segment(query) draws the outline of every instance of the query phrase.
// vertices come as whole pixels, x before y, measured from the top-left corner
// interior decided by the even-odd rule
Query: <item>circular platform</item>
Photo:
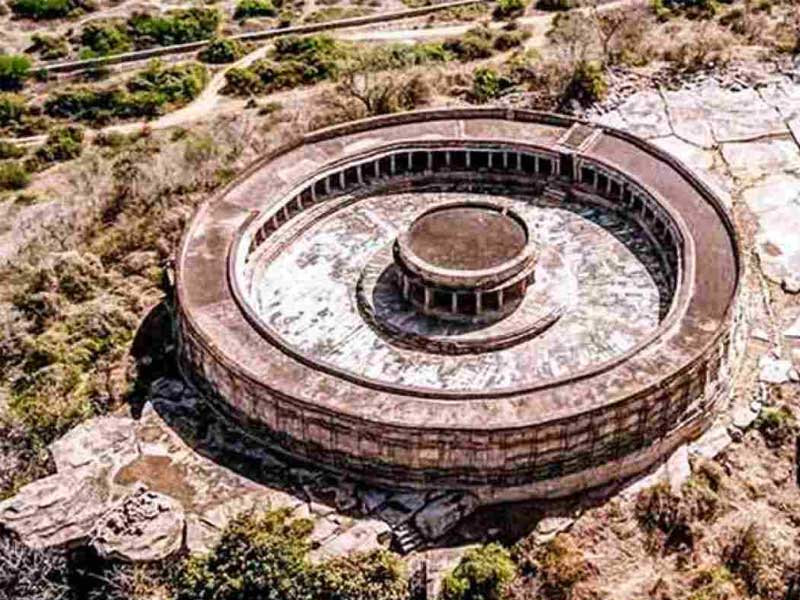
[[[200,209],[187,231],[176,265],[176,310],[183,369],[221,411],[240,422],[247,433],[291,455],[386,486],[468,490],[486,501],[567,494],[639,472],[705,428],[728,391],[729,375],[743,335],[738,325],[739,252],[731,221],[713,194],[672,157],[633,136],[560,117],[524,111],[473,109],[411,113],[351,123],[318,132],[262,160]]]

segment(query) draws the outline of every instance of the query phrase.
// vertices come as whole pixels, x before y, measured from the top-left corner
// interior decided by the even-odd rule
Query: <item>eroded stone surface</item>
[[[164,559],[180,550],[183,544],[184,524],[184,512],[180,503],[168,496],[147,490],[142,487],[136,490],[104,515],[92,532],[92,545],[102,557],[133,561],[148,561]]]
[[[243,512],[282,508],[289,510],[293,518],[310,518],[315,524],[311,537],[316,561],[352,551],[366,551],[388,545],[395,528],[402,526],[412,542],[409,550],[424,542],[426,536],[440,535],[476,507],[459,495],[443,492],[434,500],[423,493],[394,491],[363,486],[350,480],[289,463],[218,417],[182,382],[165,378],[155,383],[139,421],[122,415],[88,419],[52,445],[58,473],[25,486],[15,497],[0,503],[0,524],[19,534],[22,540],[33,547],[72,546],[92,543],[102,555],[134,561],[154,560],[168,556],[185,547],[192,552],[206,552],[218,539],[230,519]],[[430,507],[420,519],[426,530],[417,531],[413,518]]]

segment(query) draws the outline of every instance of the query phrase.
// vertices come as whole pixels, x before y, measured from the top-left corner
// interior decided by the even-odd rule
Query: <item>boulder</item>
[[[368,552],[378,549],[388,547],[391,540],[391,529],[385,522],[372,519],[354,521],[353,526],[327,540],[309,554],[309,558],[315,562],[320,562],[331,558],[348,555],[355,552]]]
[[[103,516],[92,531],[92,545],[101,557],[129,561],[152,561],[164,559],[179,551],[183,544],[185,522],[184,511],[179,502],[167,496],[139,487]]]
[[[70,471],[43,478],[25,486],[13,497],[0,503],[0,525],[17,534],[26,545],[33,548],[58,547],[70,547],[85,544],[95,523],[108,510],[112,500],[109,488],[97,479],[74,477]]]
[[[689,446],[689,450],[690,454],[710,460],[714,458],[732,443],[732,439],[726,428],[722,425],[713,427],[704,434]]]
[[[779,384],[789,382],[792,376],[793,368],[791,361],[783,360],[767,355],[763,355],[759,360],[759,381],[766,383]]]
[[[666,463],[666,471],[671,490],[675,493],[679,493],[683,486],[690,476],[691,472],[688,449],[686,445],[682,445],[669,457]]]
[[[414,518],[414,524],[426,540],[434,540],[439,538],[477,508],[478,504],[477,498],[470,494],[457,493],[445,495],[431,502],[419,511]]]

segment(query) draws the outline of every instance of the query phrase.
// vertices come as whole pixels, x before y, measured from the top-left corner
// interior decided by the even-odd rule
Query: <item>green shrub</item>
[[[503,596],[504,586],[511,582],[516,576],[516,567],[507,550],[497,544],[491,544],[468,550],[456,568],[443,579],[442,586],[442,600],[500,600]]]
[[[208,76],[206,68],[198,63],[186,63],[169,65],[154,59],[145,69],[134,76],[122,87],[117,86],[103,89],[84,87],[69,88],[52,94],[44,103],[44,110],[50,117],[84,121],[100,124],[107,123],[115,119],[158,116],[168,109],[186,104],[199,94],[207,82]]]
[[[137,47],[142,48],[155,45],[171,45],[203,40],[213,37],[222,21],[222,16],[219,10],[215,8],[190,8],[173,10],[163,15],[153,15],[141,13],[135,13],[128,20],[129,35],[135,40]]]
[[[232,520],[225,529],[220,540],[209,554],[188,558],[178,571],[174,584],[176,600],[243,600],[251,598],[271,598],[283,600],[401,600],[407,598],[407,584],[400,560],[386,551],[358,554],[313,566],[306,557],[310,547],[308,536],[313,526],[312,522],[304,519],[291,520],[289,510],[281,509],[258,515],[244,514]]]
[[[25,167],[23,163],[15,161],[0,161],[0,190],[18,190],[27,186],[30,181],[30,175]]]
[[[527,6],[527,0],[497,0],[497,2],[493,12],[493,16],[498,19],[506,19],[519,17],[524,13]]]
[[[220,64],[233,62],[244,55],[244,50],[240,42],[236,39],[215,37],[211,41],[199,54],[199,58],[204,62],[212,64]]]
[[[73,126],[67,126],[63,127],[57,127],[51,130],[44,144],[36,150],[35,156],[40,162],[45,163],[61,162],[74,159],[81,155],[83,148],[83,144],[84,134],[81,128]]]
[[[29,59],[23,55],[0,55],[0,90],[18,90],[24,85],[24,81],[28,77],[31,64]]]
[[[779,447],[794,437],[796,430],[796,421],[791,409],[785,406],[778,407],[767,407],[762,410],[755,423],[755,427],[762,435],[767,445],[772,448]]]
[[[274,16],[278,13],[271,0],[240,0],[237,4],[234,13],[234,18],[239,19],[244,19],[250,17],[263,17]]]
[[[96,55],[102,56],[123,53],[132,49],[132,43],[123,21],[116,19],[100,20],[91,22],[84,27],[81,33],[81,41],[82,45],[89,49]]]
[[[562,97],[562,103],[576,102],[582,106],[588,106],[603,99],[607,93],[608,87],[602,66],[596,62],[581,61],[576,65]]]
[[[550,11],[564,11],[573,9],[580,5],[580,0],[538,0],[536,6],[539,10]]]
[[[0,160],[15,159],[23,157],[26,153],[26,149],[11,142],[0,140]]]
[[[489,101],[500,97],[514,87],[514,83],[507,77],[500,74],[494,69],[487,67],[479,67],[473,73],[473,83],[471,93],[472,100],[478,103],[485,103]]]
[[[34,34],[32,38],[33,45],[26,51],[38,53],[43,60],[53,60],[66,57],[69,53],[69,44],[67,39],[62,36],[54,36],[42,34]]]
[[[493,48],[500,52],[504,52],[520,46],[531,36],[530,32],[526,30],[512,29],[504,29],[494,35],[493,44]]]
[[[28,112],[27,106],[24,97],[16,94],[4,93],[0,93],[0,127],[5,128],[20,122]]]
[[[444,43],[444,49],[456,56],[461,62],[467,62],[487,58],[493,55],[493,43],[495,35],[490,29],[484,26],[480,26],[469,30],[463,36],[447,39]]]
[[[229,70],[226,74],[225,94],[244,95],[281,90],[314,83],[335,77],[339,69],[339,61],[345,57],[346,53],[345,49],[327,34],[303,37],[289,36],[277,39],[269,58],[257,61],[247,68]]]
[[[26,150],[22,147],[12,143],[4,141],[0,141],[0,160],[6,159],[10,159],[19,158],[26,154]]]
[[[709,19],[714,17],[718,10],[718,2],[715,0],[651,0],[651,6],[653,11],[659,20],[666,20],[674,16],[683,16],[693,19]]]
[[[692,576],[690,587],[691,593],[688,595],[687,600],[728,600],[739,596],[736,590],[731,573],[724,567],[705,567],[697,570]]]
[[[19,16],[40,20],[60,18],[68,16],[82,5],[75,0],[12,0],[10,7],[13,12]]]
[[[680,494],[674,493],[666,482],[642,491],[638,496],[635,509],[637,518],[640,524],[651,536],[651,544],[674,549],[692,548],[696,535],[696,523],[712,521],[720,511],[720,499],[717,493],[722,475],[713,466],[702,466],[684,485]]]

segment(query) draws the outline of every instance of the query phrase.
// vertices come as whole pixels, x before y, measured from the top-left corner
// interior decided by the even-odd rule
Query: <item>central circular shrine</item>
[[[344,124],[309,134],[263,158],[201,206],[188,227],[175,264],[175,311],[181,369],[219,411],[240,424],[244,433],[286,455],[378,486],[423,490],[459,490],[486,502],[561,496],[619,481],[642,472],[706,430],[726,401],[746,337],[739,294],[742,267],[736,232],[726,209],[711,189],[664,150],[627,133],[561,116],[504,108],[468,108],[398,114]]]
[[[404,298],[423,314],[453,321],[475,322],[496,320],[511,313],[520,303],[534,275],[537,247],[524,220],[508,207],[487,203],[454,202],[436,206],[425,211],[413,221],[409,228],[398,236],[393,248],[397,275],[397,284]]]

